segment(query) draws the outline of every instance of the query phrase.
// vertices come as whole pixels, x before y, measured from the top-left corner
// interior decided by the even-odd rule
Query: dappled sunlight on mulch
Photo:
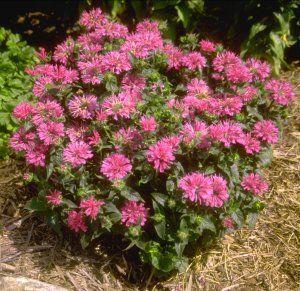
[[[187,271],[171,278],[164,282],[154,283],[152,287],[156,290],[294,290],[300,289],[300,258],[299,254],[300,244],[299,232],[300,228],[300,89],[299,81],[300,77],[300,69],[296,69],[285,74],[285,78],[295,84],[298,98],[290,110],[290,122],[285,127],[284,141],[275,148],[273,165],[265,172],[270,184],[270,191],[263,199],[267,207],[260,216],[258,223],[253,230],[243,229],[228,235],[214,248],[198,254]],[[5,197],[7,203],[2,202],[2,230],[0,254],[0,274],[9,274],[26,276],[77,290],[142,290],[147,283],[151,285],[149,279],[150,274],[146,273],[137,286],[127,282],[129,278],[133,278],[132,267],[121,255],[109,256],[100,248],[91,254],[71,247],[67,241],[61,243],[57,238],[40,219],[30,215],[25,211],[19,212],[16,208],[16,198],[29,193],[23,193],[23,189],[17,186],[20,177],[15,168],[10,175],[14,177],[11,181],[8,176],[0,178],[1,188],[1,198]],[[4,192],[5,178],[10,183]]]

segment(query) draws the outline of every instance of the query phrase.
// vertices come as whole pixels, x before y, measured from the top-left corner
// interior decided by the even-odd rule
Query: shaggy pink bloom
[[[88,29],[91,30],[100,27],[108,21],[100,8],[96,8],[89,11],[90,12],[85,11],[82,13],[79,21],[80,25],[84,26]]]
[[[36,56],[42,61],[45,61],[47,58],[47,53],[45,49],[45,48],[40,47],[38,50],[38,51],[35,52]]]
[[[123,224],[125,224],[126,227],[130,227],[132,225],[139,225],[144,226],[147,220],[148,216],[148,211],[145,207],[143,203],[138,203],[135,201],[127,201],[121,210],[122,217],[121,220]]]
[[[99,200],[95,200],[95,199],[92,195],[90,198],[81,201],[80,206],[81,209],[85,214],[87,216],[94,220],[97,216],[99,212],[99,207],[105,204],[103,201]]]
[[[203,52],[212,53],[216,51],[216,47],[215,43],[212,42],[207,40],[201,40],[199,44],[201,49]]]
[[[132,53],[135,57],[140,58],[146,58],[152,53],[163,47],[163,41],[161,37],[157,32],[147,31],[141,31],[143,32],[139,32],[132,34],[128,35],[125,42],[121,47],[121,51],[128,53]]]
[[[122,80],[122,89],[125,91],[129,91],[140,92],[145,88],[146,84],[146,82],[144,78],[132,74],[128,74],[124,76]]]
[[[105,23],[103,27],[105,31],[105,35],[109,37],[110,41],[111,40],[119,38],[126,38],[127,34],[128,36],[128,31],[127,27],[121,24],[109,21]],[[96,31],[97,33],[97,30]]]
[[[87,94],[86,95],[80,96],[74,96],[72,100],[71,100],[68,105],[71,113],[73,117],[78,118],[87,119],[91,119],[95,116],[95,112],[98,108],[99,107],[97,99],[97,97],[93,95]]]
[[[60,205],[62,202],[62,192],[55,189],[56,190],[50,190],[48,191],[48,195],[46,197],[47,201],[52,204],[56,206]]]
[[[85,232],[87,231],[87,226],[84,221],[84,213],[80,212],[75,212],[77,211],[73,210],[69,212],[68,216],[67,221],[69,228],[75,231],[76,232],[82,231]]]
[[[198,52],[191,52],[182,57],[182,64],[188,68],[188,69],[193,70],[199,69],[200,71],[206,64],[206,60],[204,56],[202,56],[202,54]]]
[[[183,196],[187,199],[193,202],[197,202],[202,205],[203,200],[208,198],[213,195],[213,191],[212,184],[211,180],[207,177],[200,173],[195,172],[193,173],[187,174],[182,178],[180,179],[179,183],[179,187],[182,191],[183,189],[184,194]]]
[[[132,150],[136,150],[141,147],[141,146],[143,139],[143,138],[139,131],[135,128],[132,128],[130,127],[126,129],[125,128],[121,128],[119,131],[114,134],[114,137],[117,144],[115,149],[119,149],[121,145],[122,147],[126,146]]]
[[[189,94],[195,95],[198,97],[205,97],[209,95],[210,91],[209,87],[208,86],[204,80],[196,79],[198,78],[193,78],[187,85],[187,89]]]
[[[108,116],[109,116],[107,112],[102,109],[100,109],[96,111],[96,120],[100,122],[103,122],[107,120]]]
[[[256,137],[271,144],[273,144],[277,142],[278,140],[278,129],[276,125],[273,121],[269,120],[261,120],[263,121],[259,121],[254,125],[254,129],[253,132]]]
[[[238,91],[239,92],[238,95],[240,99],[244,102],[246,102],[251,101],[254,97],[254,96],[258,94],[258,89],[255,87],[250,85],[248,86],[247,86]]]
[[[13,112],[13,116],[21,120],[25,120],[32,115],[35,111],[35,109],[30,103],[26,102],[21,102],[14,108]]]
[[[175,135],[170,135],[172,136],[167,136],[161,139],[161,142],[165,143],[172,148],[173,152],[177,151],[179,149],[179,145],[181,141],[181,136]]]
[[[98,144],[100,140],[100,134],[95,130],[94,129],[92,135],[88,137],[88,144],[94,146]]]
[[[41,77],[37,79],[36,78],[33,88],[33,92],[35,96],[41,99],[42,99],[48,96],[48,88],[54,87],[53,86],[53,82],[52,78],[48,77]]]
[[[163,51],[167,56],[168,61],[168,65],[169,69],[175,68],[173,69],[178,70],[182,65],[183,52],[178,48],[172,45],[172,44],[168,44],[164,46]]]
[[[101,65],[102,65],[104,71],[109,71],[114,73],[117,74],[131,70],[131,63],[128,55],[129,54],[116,51],[111,51],[103,56],[102,59]]]
[[[163,141],[159,141],[154,145],[150,146],[148,151],[147,152],[147,160],[151,163],[152,163],[154,167],[157,171],[161,173],[170,168],[171,164],[175,161],[175,157],[173,154],[173,149],[171,145]]]
[[[183,128],[181,132],[183,141],[185,144],[190,145],[192,141],[195,145],[201,145],[208,144],[206,140],[208,136],[208,128],[206,124],[204,122],[200,121],[196,121],[193,123],[188,122],[183,125]]]
[[[39,102],[36,106],[36,112],[33,117],[33,123],[37,126],[44,122],[55,121],[63,117],[63,110],[59,103],[55,101],[47,101],[45,102]]]
[[[231,217],[225,217],[223,221],[222,220],[222,224],[225,228],[234,229],[234,223]]]
[[[140,120],[140,123],[143,131],[150,132],[151,132],[155,131],[157,124],[154,118],[155,117],[150,117],[142,116]]]
[[[88,126],[84,124],[76,123],[70,126],[70,127],[66,129],[66,133],[72,143],[73,142],[80,141],[85,139],[87,131],[89,130]]]
[[[68,37],[66,41],[65,41],[61,44],[57,45],[53,54],[53,60],[54,60],[63,64],[66,65],[70,57],[73,53],[74,52],[75,44],[74,40],[70,37]]]
[[[270,99],[274,100],[276,102],[281,105],[287,105],[292,101],[295,99],[295,93],[290,83],[283,81],[272,79],[265,85],[265,89],[269,91],[270,93]]]
[[[130,92],[122,92],[122,93],[108,97],[105,99],[102,105],[103,108],[108,115],[108,116],[112,116],[115,120],[118,120],[120,116],[121,117],[126,118],[130,118],[132,114],[136,111],[136,109],[135,94],[131,95]]]
[[[99,84],[102,82],[103,78],[104,68],[102,63],[102,59],[99,57],[94,57],[90,60],[84,61],[80,61],[77,63],[81,76],[82,81],[87,84],[90,83],[94,85]]]
[[[225,72],[226,76],[228,80],[229,81],[236,84],[237,83],[242,83],[251,82],[252,78],[252,74],[248,68],[242,63],[236,63],[234,64],[230,64],[226,67]]]
[[[10,139],[10,142],[9,140],[10,145],[14,150],[18,152],[21,151],[26,151],[31,149],[35,146],[35,142],[36,134],[32,132],[27,132],[24,127],[20,127],[17,132],[14,133]]]
[[[69,163],[74,167],[75,167],[86,164],[87,160],[93,157],[93,155],[91,149],[89,145],[82,141],[75,141],[77,142],[72,142],[67,145],[63,152],[63,157],[64,161]]]
[[[235,96],[233,97],[226,97],[222,99],[212,98],[210,100],[208,108],[208,112],[212,114],[221,115],[226,115],[233,116],[239,113],[240,113],[241,110],[243,106],[243,103],[239,97]]]
[[[28,149],[26,155],[25,153],[26,162],[35,166],[38,166],[45,167],[46,157],[46,155],[49,149],[49,147],[43,144],[35,144],[33,148]]]
[[[209,127],[209,129],[211,138],[221,142],[223,143],[225,147],[229,147],[233,144],[236,144],[240,139],[243,134],[243,132],[241,126],[237,123],[225,121],[223,121]]]
[[[123,155],[119,154],[115,153],[117,154],[112,154],[104,159],[100,170],[108,179],[112,181],[115,180],[122,179],[131,171],[132,167],[132,166],[129,159]]]
[[[50,122],[40,124],[37,129],[37,132],[39,137],[41,141],[43,141],[45,145],[57,144],[60,138],[64,136],[64,124],[60,122],[56,122],[48,121]]]
[[[259,174],[251,173],[243,177],[243,180],[241,184],[244,189],[249,191],[255,195],[259,195],[268,190],[268,185]]]
[[[254,80],[258,80],[263,81],[270,76],[270,67],[267,62],[262,61],[257,59],[251,58],[246,60],[246,65],[250,70],[253,75]]]
[[[210,178],[213,191],[212,195],[204,199],[204,203],[206,206],[215,207],[219,207],[223,206],[224,202],[228,200],[229,199],[229,195],[227,189],[227,184],[226,180],[219,176],[215,175],[214,175],[210,177]]]
[[[225,51],[217,55],[213,61],[213,69],[218,72],[222,72],[230,65],[241,64],[242,62],[243,61],[232,52],[230,51]]]
[[[259,152],[261,148],[260,147],[260,142],[249,133],[246,133],[242,135],[239,141],[244,147],[247,153],[250,154],[258,153]]]
[[[158,29],[159,23],[156,21],[151,21],[147,19],[137,24],[136,29],[137,32],[140,33],[146,33],[150,32],[155,33],[159,35],[160,35],[159,27]]]

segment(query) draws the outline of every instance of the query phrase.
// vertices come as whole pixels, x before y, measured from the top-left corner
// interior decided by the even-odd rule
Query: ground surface
[[[299,234],[300,226],[300,105],[299,91],[300,68],[285,73],[285,77],[295,84],[298,95],[298,99],[293,105],[290,111],[290,123],[286,125],[284,140],[275,148],[273,165],[266,173],[271,186],[268,195],[263,198],[268,207],[263,211],[254,230],[243,229],[227,236],[213,249],[198,255],[193,261],[190,267],[184,274],[180,274],[166,281],[152,283],[147,272],[139,284],[129,283],[128,278],[132,281],[134,277],[133,269],[121,255],[108,256],[99,247],[91,254],[70,247],[67,243],[61,244],[57,238],[41,220],[20,209],[30,195],[30,189],[24,190],[21,186],[21,174],[25,167],[13,161],[4,162],[0,163],[0,209],[2,225],[2,231],[0,239],[0,275],[5,274],[26,276],[76,290],[142,290],[147,284],[157,290],[300,290],[300,258],[299,254],[300,242]]]

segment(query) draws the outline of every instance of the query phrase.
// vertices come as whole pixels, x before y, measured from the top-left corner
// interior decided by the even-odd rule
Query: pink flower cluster
[[[195,172],[185,175],[179,182],[179,187],[184,193],[184,197],[192,202],[196,202],[200,205],[204,205],[212,207],[221,207],[229,199],[229,195],[227,189],[227,183],[225,179],[218,175],[206,176],[201,173]]]
[[[77,206],[67,211],[67,223],[72,230],[86,232],[90,223],[94,223],[103,213],[107,199],[113,197],[121,214],[121,223],[127,227],[140,225],[144,226],[152,209],[148,204],[150,192],[144,202],[131,200],[121,195],[126,189],[156,192],[157,182],[163,188],[169,177],[178,179],[173,193],[183,193],[183,203],[193,202],[195,207],[221,211],[233,190],[230,179],[230,167],[236,161],[255,164],[261,152],[278,141],[279,133],[273,112],[269,115],[271,106],[287,106],[296,96],[290,84],[270,78],[270,67],[266,62],[251,58],[244,61],[233,52],[223,49],[221,45],[207,40],[202,40],[191,49],[176,46],[163,38],[157,23],[146,20],[138,24],[135,30],[130,32],[125,26],[112,21],[97,8],[83,13],[79,21],[82,31],[76,38],[69,37],[56,48],[52,56],[42,50],[39,54],[42,63],[26,71],[35,78],[33,92],[36,97],[36,102],[22,102],[15,107],[13,117],[21,124],[11,138],[10,145],[14,150],[23,154],[31,169],[52,167],[47,182],[52,184],[44,198],[50,208],[65,208],[65,197],[73,195]],[[255,196],[267,191],[267,185],[257,173],[245,174],[241,185],[233,185]],[[213,175],[205,175],[208,164],[214,168]],[[68,188],[65,177],[72,181],[74,189]],[[250,168],[237,169],[242,173],[248,173]],[[222,162],[226,163],[229,170],[218,166]],[[224,220],[224,225],[233,228],[229,221]],[[101,200],[96,196],[101,192]]]

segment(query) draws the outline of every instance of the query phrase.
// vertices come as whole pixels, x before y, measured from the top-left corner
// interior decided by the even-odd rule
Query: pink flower
[[[281,105],[287,105],[292,101],[295,99],[295,93],[292,86],[288,82],[272,79],[265,85],[265,89],[269,91],[270,93],[270,99],[274,100],[276,102]]]
[[[209,95],[210,91],[210,90],[208,86],[204,80],[193,78],[187,85],[187,89],[190,94],[195,95],[198,97],[206,97]]]
[[[239,91],[239,95],[238,95],[242,102],[247,102],[252,100],[255,95],[257,95],[258,91],[259,90],[255,87],[250,85],[243,88]]]
[[[173,148],[167,143],[162,141],[158,141],[155,145],[150,146],[148,151],[147,152],[147,160],[151,163],[152,163],[155,169],[161,173],[170,168],[171,164],[175,161],[175,157],[173,154]]]
[[[168,65],[169,69],[175,68],[173,69],[178,70],[182,65],[183,52],[178,48],[172,45],[172,44],[168,44],[164,46],[163,51],[167,56],[168,61]]]
[[[64,124],[60,122],[56,122],[48,121],[50,122],[40,124],[37,129],[38,137],[39,135],[40,140],[44,142],[45,145],[57,144],[60,138],[64,136]]]
[[[104,109],[108,116],[112,116],[115,120],[118,120],[120,116],[121,117],[126,118],[130,118],[133,112],[134,113],[136,109],[136,103],[134,99],[134,96],[130,95],[128,91],[127,93],[124,92],[117,95],[113,95],[105,99],[102,105],[103,109]]]
[[[197,202],[202,205],[203,200],[207,199],[211,196],[213,195],[212,181],[207,177],[206,178],[203,174],[196,172],[193,173],[187,174],[182,178],[180,179],[179,183],[179,187],[182,191],[183,189],[184,194],[183,196],[187,199],[193,202]]]
[[[126,128],[121,128],[119,131],[114,134],[114,137],[116,141],[117,145],[116,147],[119,148],[119,145],[123,146],[127,146],[128,148],[132,150],[136,150],[141,147],[141,146],[143,139],[142,135],[140,133],[137,129],[129,127],[130,128],[124,129]]]
[[[236,144],[240,139],[243,134],[243,132],[241,126],[237,123],[227,121],[223,121],[209,127],[209,129],[211,138],[221,142],[223,143],[225,147],[229,147],[233,144]]]
[[[142,116],[140,120],[140,123],[143,131],[150,132],[156,131],[155,130],[157,125],[155,120],[154,117],[150,117]]]
[[[26,155],[25,153],[26,162],[35,166],[38,166],[45,167],[46,157],[46,155],[49,149],[49,147],[43,144],[36,144],[32,147],[33,148],[27,149]]]
[[[37,52],[36,50],[36,55],[41,61],[45,61],[47,58],[47,54],[45,48],[40,47],[38,50]]]
[[[201,40],[199,44],[201,49],[203,52],[212,53],[216,51],[216,47],[215,43],[212,42],[207,40]]]
[[[94,129],[92,135],[88,137],[88,144],[94,146],[98,144],[100,140],[100,136],[98,132],[95,130]]]
[[[116,74],[120,74],[120,73],[128,71],[131,69],[131,65],[128,53],[124,53],[116,51],[111,51],[103,56],[101,65],[103,66],[103,70],[112,72]]]
[[[82,13],[79,21],[80,25],[84,26],[88,29],[91,30],[100,27],[107,22],[107,20],[105,16],[102,12],[100,8],[96,8],[89,11],[90,12],[85,11]]]
[[[33,117],[32,120],[35,125],[38,126],[42,123],[45,123],[49,121],[56,121],[57,119],[61,119],[63,116],[63,110],[61,106],[58,102],[54,101],[49,101],[49,100],[45,102],[38,102],[37,106],[36,107],[36,112]]]
[[[9,142],[11,147],[16,151],[26,151],[31,149],[35,146],[35,142],[36,134],[32,132],[27,132],[24,127],[20,127],[17,132],[14,133],[10,139],[10,141]]]
[[[102,83],[103,78],[104,68],[102,63],[102,59],[99,57],[94,57],[90,59],[92,60],[80,61],[77,63],[79,70],[81,74],[82,81],[87,84],[90,83],[94,85]]]
[[[77,212],[74,210],[73,210],[69,212],[68,216],[67,221],[69,228],[75,231],[76,232],[82,231],[85,232],[87,231],[87,226],[84,221],[84,214],[81,212]]]
[[[193,145],[202,145],[200,144],[206,143],[206,139],[208,136],[208,128],[206,124],[204,122],[200,121],[195,121],[193,124],[189,122],[185,123],[181,132],[183,141],[185,144],[190,145],[193,141]]]
[[[196,69],[200,70],[206,65],[206,61],[205,57],[202,56],[201,53],[197,52],[191,52],[182,57],[182,64],[191,70],[196,70]]]
[[[147,220],[148,216],[148,211],[145,207],[143,203],[138,203],[135,201],[127,201],[121,210],[122,217],[121,220],[123,224],[125,224],[126,227],[130,227],[132,225],[139,225],[144,226]]]
[[[99,207],[105,204],[103,201],[99,200],[95,200],[93,196],[92,195],[89,199],[83,200],[81,201],[80,206],[81,209],[85,214],[87,216],[94,220],[97,216],[99,212]]]
[[[251,173],[243,177],[243,180],[241,184],[244,189],[249,191],[255,195],[259,195],[268,190],[268,185],[262,178],[259,174]]]
[[[222,222],[222,224],[225,228],[234,229],[234,223],[231,217],[225,217]]]
[[[127,74],[123,77],[122,82],[122,89],[125,91],[129,91],[140,92],[145,88],[146,84],[145,79],[142,77],[137,76],[133,74]]]
[[[68,37],[66,41],[61,44],[57,45],[53,54],[53,59],[57,62],[59,62],[65,65],[66,65],[70,57],[73,53],[74,52],[75,44],[74,40],[70,37]]]
[[[217,55],[213,61],[213,69],[217,72],[222,72],[230,65],[238,65],[242,63],[242,60],[238,57],[232,52],[230,51],[225,51]]]
[[[177,151],[179,148],[180,143],[181,141],[181,137],[177,135],[170,135],[172,136],[167,136],[161,139],[161,142],[165,143],[170,147],[172,148],[173,152]]]
[[[89,129],[87,125],[82,123],[75,123],[71,125],[66,129],[66,133],[69,138],[71,142],[81,141],[85,139],[86,135],[86,134]]]
[[[47,201],[52,204],[56,206],[60,205],[62,202],[62,198],[61,200],[62,194],[62,192],[55,189],[56,190],[50,190],[48,191],[48,195],[46,197]]]
[[[277,142],[278,140],[278,129],[274,122],[270,120],[261,120],[263,121],[259,121],[254,125],[254,129],[253,132],[255,136],[256,137],[271,144],[273,144]]]
[[[257,153],[259,152],[261,148],[260,147],[260,142],[255,137],[254,139],[250,133],[246,133],[242,135],[239,141],[245,148],[246,152],[249,154]]]
[[[82,141],[76,141],[68,144],[66,148],[64,149],[63,153],[63,157],[64,161],[69,163],[74,167],[80,166],[86,164],[87,160],[93,157],[93,155],[89,145]]]
[[[252,78],[252,74],[248,68],[242,63],[234,63],[236,64],[231,64],[227,65],[226,70],[225,68],[225,73],[228,80],[229,81],[233,83],[242,83],[251,82]]]
[[[215,175],[214,175],[210,177],[213,192],[212,195],[204,199],[204,203],[206,206],[215,207],[219,207],[223,206],[224,202],[228,200],[229,199],[229,195],[227,189],[227,184],[226,180],[219,176]]]
[[[250,70],[253,75],[255,81],[256,80],[263,81],[270,76],[270,67],[267,62],[262,61],[252,58],[251,58],[246,61],[246,65]]]
[[[29,118],[35,112],[35,108],[30,104],[27,102],[21,102],[14,108],[13,112],[13,116],[21,120],[25,120]]]
[[[131,171],[132,167],[130,160],[123,155],[121,154],[111,154],[110,156],[106,157],[102,163],[101,169],[100,169],[103,174],[111,181],[115,180],[122,179]]]
[[[91,119],[95,116],[95,112],[98,108],[98,106],[97,97],[93,95],[87,94],[88,95],[78,96],[74,96],[72,100],[69,103],[69,109],[73,117],[78,118],[87,119]]]

